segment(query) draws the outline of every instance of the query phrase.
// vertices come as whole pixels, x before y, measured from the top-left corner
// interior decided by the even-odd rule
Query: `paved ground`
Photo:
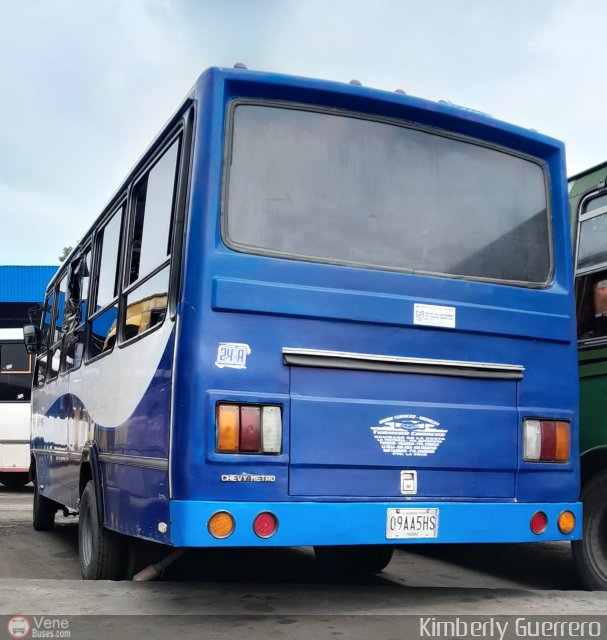
[[[58,516],[54,532],[36,532],[30,527],[32,487],[16,491],[0,487],[0,616],[16,613],[47,614],[77,614],[204,615],[207,624],[213,616],[229,616],[235,620],[258,619],[260,636],[279,619],[293,620],[288,638],[305,637],[322,615],[325,631],[334,623],[335,634],[362,638],[362,630],[384,629],[382,637],[403,637],[388,633],[402,627],[403,614],[454,615],[607,614],[607,594],[580,591],[567,544],[519,545],[447,545],[439,547],[413,547],[399,552],[383,574],[356,582],[328,578],[318,570],[311,549],[286,549],[211,551],[188,554],[168,571],[162,583],[99,583],[81,582],[77,554],[77,520]],[[222,637],[222,624],[214,624],[214,637]],[[311,615],[316,616],[308,625],[303,621]],[[231,627],[224,628],[227,638]]]

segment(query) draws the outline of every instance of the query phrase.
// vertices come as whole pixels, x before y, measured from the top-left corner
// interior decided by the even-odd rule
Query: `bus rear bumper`
[[[171,521],[169,534],[172,545],[188,547],[292,546],[366,544],[543,542],[581,539],[582,530],[582,503],[498,503],[440,502],[391,503],[387,502],[370,503],[366,502],[225,502],[172,500],[170,504]],[[399,509],[401,513],[407,510],[439,510],[427,512],[438,516],[436,537],[387,539],[388,509]],[[218,511],[229,512],[234,519],[235,526],[231,535],[222,539],[213,538],[208,530],[209,518]],[[259,538],[252,529],[255,516],[264,512],[272,512],[278,520],[278,530],[269,538]],[[575,516],[576,526],[570,534],[564,534],[559,531],[557,520],[562,511],[571,511]],[[547,515],[547,526],[542,534],[533,534],[530,525],[531,519],[539,510]]]

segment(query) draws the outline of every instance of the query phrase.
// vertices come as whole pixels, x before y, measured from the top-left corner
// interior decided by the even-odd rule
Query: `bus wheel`
[[[78,531],[79,553],[82,575],[85,580],[120,580],[126,569],[128,547],[125,537],[100,525],[97,512],[95,491],[93,481],[88,481],[81,498]]]
[[[356,545],[352,546],[315,546],[314,549],[317,561],[325,572],[344,574],[369,574],[381,572],[389,563],[393,555],[394,546],[390,545]]]
[[[0,473],[0,482],[6,486],[12,488],[18,488],[24,486],[30,482],[29,473],[25,472],[26,473]]]
[[[583,540],[572,542],[573,555],[577,571],[585,587],[591,590],[607,590],[607,469],[592,477],[582,490],[582,499],[584,512],[583,519]]]
[[[54,525],[55,517],[56,512],[59,506],[56,502],[40,494],[38,483],[36,477],[34,481],[33,518],[33,526],[36,531],[47,531],[52,529]]]

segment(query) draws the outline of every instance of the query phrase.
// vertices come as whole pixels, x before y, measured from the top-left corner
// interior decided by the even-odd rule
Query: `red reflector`
[[[540,511],[535,513],[532,517],[530,523],[530,527],[533,533],[539,535],[545,531],[547,527],[548,521],[547,517],[545,513]]]
[[[269,512],[263,512],[256,516],[253,524],[253,528],[256,535],[262,538],[267,538],[273,536],[278,527],[278,521],[275,515]]]
[[[541,421],[541,448],[540,459],[548,461],[555,460],[556,456],[557,441],[556,436],[556,423],[553,421]]]
[[[259,452],[261,445],[261,411],[260,407],[254,406],[241,406],[240,425],[240,452]]]

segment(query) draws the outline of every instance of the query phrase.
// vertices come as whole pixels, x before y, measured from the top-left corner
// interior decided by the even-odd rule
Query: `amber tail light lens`
[[[221,511],[214,514],[208,521],[208,530],[211,535],[216,538],[221,539],[229,537],[233,532],[235,528],[235,524],[233,516],[229,513],[225,511]]]
[[[228,405],[224,404],[217,407],[217,449],[221,452],[238,452],[240,439],[240,408],[236,405]]]

